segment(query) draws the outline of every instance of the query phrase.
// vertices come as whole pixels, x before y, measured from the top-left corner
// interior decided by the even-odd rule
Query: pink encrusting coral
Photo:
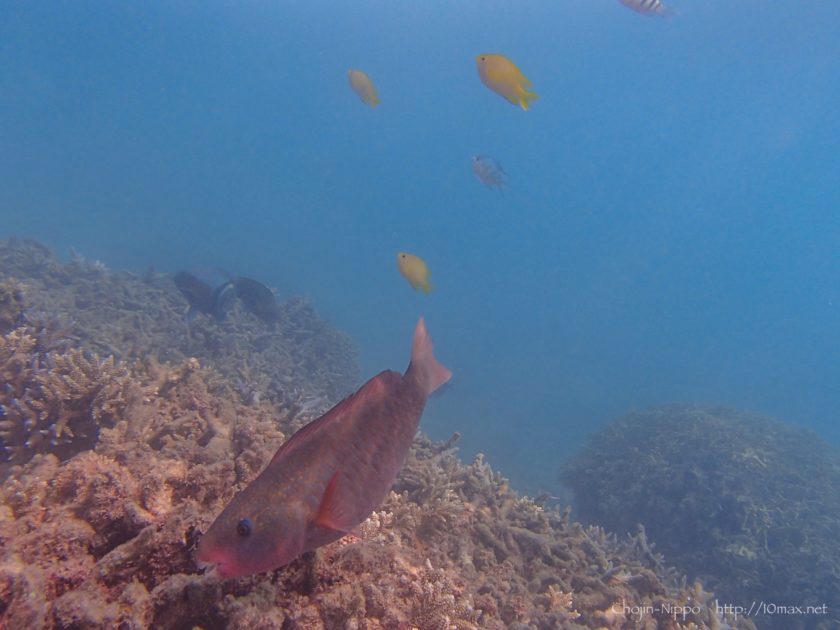
[[[237,491],[253,481],[282,442],[315,414],[278,396],[254,400],[241,397],[235,384],[199,356],[166,363],[149,355],[144,361],[117,361],[81,352],[70,338],[54,352],[76,359],[49,362],[49,371],[60,383],[95,364],[123,386],[104,385],[86,404],[97,435],[72,455],[35,448],[21,464],[8,466],[0,494],[0,628],[185,628],[418,629],[423,630],[529,628],[724,628],[701,585],[683,585],[641,533],[622,539],[570,521],[568,513],[549,509],[510,490],[507,481],[478,456],[470,465],[459,461],[452,446],[417,437],[395,485],[380,507],[352,533],[273,571],[224,581],[200,571],[194,555],[201,535]],[[20,339],[35,332],[31,322],[4,334],[2,343],[15,348],[0,363],[0,370],[21,371],[44,351]],[[155,320],[157,303],[152,299],[143,315],[141,321]],[[100,270],[110,292],[121,281]],[[17,273],[28,288],[27,300],[38,283]],[[639,617],[632,612],[637,605],[656,612]],[[682,604],[685,617],[664,612]],[[750,622],[727,620],[731,627],[748,627]],[[239,340],[236,319],[227,323]],[[73,319],[70,310],[54,314]]]

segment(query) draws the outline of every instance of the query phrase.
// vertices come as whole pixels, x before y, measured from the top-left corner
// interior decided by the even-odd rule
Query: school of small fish
[[[532,90],[532,83],[510,58],[498,53],[482,53],[475,58],[479,78],[487,88],[523,110],[528,111],[532,103],[540,97]],[[413,289],[429,293],[432,287],[429,281],[430,274],[426,262],[416,255],[400,252],[397,256],[398,270]],[[477,179],[488,188],[497,190],[502,194],[507,184],[508,174],[494,158],[475,154],[472,158],[472,170]],[[372,107],[376,107],[381,102],[373,82],[367,74],[361,70],[351,69],[348,73],[351,87],[363,102]],[[645,16],[661,15],[666,17],[671,11],[659,0],[618,0],[621,4]]]
[[[429,395],[451,379],[451,372],[437,361],[422,317],[415,328],[410,364],[404,374],[386,370],[368,381],[363,387],[284,441],[262,473],[231,500],[200,540],[196,557],[200,565],[210,567],[222,578],[232,578],[275,569],[288,563],[306,551],[312,550],[345,536],[366,519],[384,500],[405,460]],[[222,320],[234,293],[251,312],[270,324],[278,319],[278,308],[270,289],[249,278],[235,278],[215,290],[186,271],[175,276],[175,284],[189,302],[191,311],[200,312]],[[479,79],[490,90],[526,112],[538,98],[528,78],[510,58],[498,53],[481,53],[475,59]],[[406,252],[397,252],[397,269],[411,287],[428,295],[432,289],[428,264],[419,256]],[[482,155],[472,156],[472,172],[481,183],[502,193],[507,184],[507,173],[495,159]],[[374,108],[382,102],[371,78],[361,70],[351,68],[348,72],[349,85],[364,104]],[[669,12],[660,0],[618,0],[621,4],[643,15],[665,15]]]

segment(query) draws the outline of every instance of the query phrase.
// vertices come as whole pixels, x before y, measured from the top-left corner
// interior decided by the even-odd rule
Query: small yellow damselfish
[[[397,263],[399,271],[403,276],[415,290],[420,290],[428,294],[432,289],[429,270],[424,260],[417,256],[406,252],[399,252],[397,255]]]

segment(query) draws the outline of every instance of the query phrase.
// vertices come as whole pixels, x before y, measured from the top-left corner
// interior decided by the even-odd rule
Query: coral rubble
[[[388,499],[354,533],[271,572],[223,582],[195,566],[196,541],[235,492],[251,481],[286,437],[316,415],[336,391],[327,381],[348,382],[349,345],[301,302],[284,305],[281,339],[256,341],[269,334],[255,322],[234,319],[225,330],[209,320],[200,332],[179,321],[176,294],[157,276],[148,282],[78,261],[63,266],[37,244],[12,242],[0,247],[0,258],[27,286],[26,298],[40,309],[75,323],[66,334],[26,313],[25,322],[4,333],[0,347],[0,369],[6,382],[2,435],[7,452],[6,477],[0,493],[0,628],[224,628],[440,630],[555,628],[712,628],[752,626],[748,621],[723,618],[701,586],[682,583],[647,542],[643,531],[623,539],[569,520],[569,511],[550,510],[519,494],[479,456],[470,465],[460,462],[450,442],[439,444],[419,435]],[[233,358],[258,357],[250,378],[273,382],[263,397],[241,395],[243,373],[224,372],[208,340],[216,339]],[[267,368],[266,345],[283,358],[288,381]],[[319,392],[315,398],[298,399],[283,389]],[[200,359],[186,355],[188,347],[204,351]],[[112,321],[97,338],[96,322]],[[166,355],[167,342],[183,349]],[[89,313],[94,303],[100,319]]]
[[[760,618],[760,626],[782,628],[801,627],[826,628],[840,625],[836,604],[840,601],[840,546],[840,453],[809,431],[731,409],[672,405],[620,418],[592,437],[589,445],[564,469],[564,478],[574,489],[581,517],[616,532],[635,531],[640,523],[668,561],[715,590],[722,602],[763,602],[793,606],[828,606],[826,615],[768,615]]]

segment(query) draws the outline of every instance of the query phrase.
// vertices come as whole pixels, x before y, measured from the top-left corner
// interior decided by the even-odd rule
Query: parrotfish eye
[[[238,523],[236,527],[237,534],[242,537],[248,537],[252,530],[252,524],[251,520],[247,518],[242,518]]]

